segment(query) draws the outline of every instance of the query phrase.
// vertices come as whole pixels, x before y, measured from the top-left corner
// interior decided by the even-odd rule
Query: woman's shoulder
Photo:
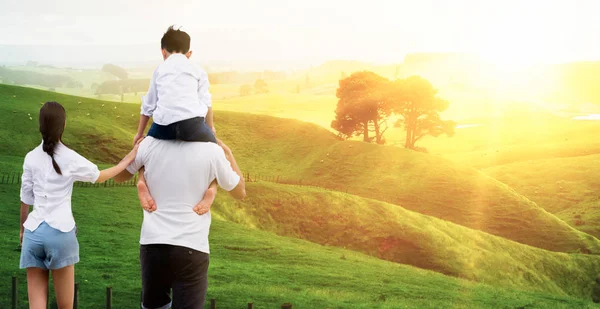
[[[43,149],[42,148],[42,144],[39,145],[27,153],[25,157],[25,162],[37,159],[38,156],[44,153]]]
[[[57,153],[60,153],[60,157],[61,156],[70,161],[76,160],[85,159],[84,157],[74,150],[65,145],[61,143],[60,143],[56,150]]]

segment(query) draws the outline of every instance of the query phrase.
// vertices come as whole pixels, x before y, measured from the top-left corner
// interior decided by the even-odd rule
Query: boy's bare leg
[[[207,213],[209,211],[212,204],[216,196],[217,189],[217,185],[216,180],[213,180],[213,181],[209,186],[203,198],[193,209],[198,215],[203,215]]]
[[[140,201],[141,205],[143,209],[149,212],[154,212],[157,208],[155,202],[152,197],[146,184],[144,173],[145,170],[143,166],[139,171],[139,177],[137,185],[138,193],[138,197]]]

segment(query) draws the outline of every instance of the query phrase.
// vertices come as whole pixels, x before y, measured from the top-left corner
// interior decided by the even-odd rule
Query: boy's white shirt
[[[168,125],[180,121],[196,117],[206,117],[208,110],[212,105],[211,95],[209,92],[209,82],[207,73],[202,69],[194,64],[183,54],[171,54],[166,60],[157,67],[153,74],[148,92],[142,99],[141,114],[149,117],[153,117],[153,122],[162,125]]]

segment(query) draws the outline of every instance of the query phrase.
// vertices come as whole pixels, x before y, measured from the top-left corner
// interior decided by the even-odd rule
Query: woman
[[[79,246],[75,233],[76,229],[71,207],[71,195],[74,181],[94,182],[104,182],[122,172],[136,158],[137,146],[116,166],[101,171],[92,163],[63,144],[61,139],[66,123],[65,109],[57,102],[46,102],[39,112],[39,128],[43,140],[41,144],[26,155],[23,168],[21,192],[21,221],[20,236],[22,245],[20,263],[20,269],[26,268],[30,309],[46,308],[48,290],[49,272],[52,272],[58,308],[72,308],[74,299],[74,264],[79,261]],[[30,205],[33,205],[33,211],[29,213]]]

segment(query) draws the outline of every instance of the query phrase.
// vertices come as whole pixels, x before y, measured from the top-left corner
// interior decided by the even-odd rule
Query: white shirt
[[[183,54],[172,54],[161,64],[156,69],[153,74],[148,92],[142,99],[141,115],[152,117],[154,122],[160,125],[168,125],[179,121],[196,117],[205,117],[211,104],[211,96],[209,92],[209,82],[207,73],[203,70],[194,64]]]
[[[33,210],[29,215],[23,226],[32,232],[44,221],[50,226],[63,232],[70,232],[76,225],[72,214],[71,199],[74,181],[94,182],[98,179],[100,172],[97,166],[59,142],[55,149],[54,158],[61,170],[62,176],[54,170],[51,157],[43,150],[41,144],[26,155],[24,162],[20,197],[23,204],[33,205]]]
[[[208,142],[189,142],[170,140],[159,140],[147,136],[140,144],[135,161],[127,169],[132,175],[143,166],[148,187],[157,205],[157,210],[151,213],[144,211],[140,240],[140,244],[166,244],[186,247],[203,252],[209,253],[208,235],[211,222],[211,216],[210,211],[200,217],[192,208],[201,201],[210,183],[216,179],[219,186],[228,191],[234,190],[241,178],[232,168],[230,162],[226,159],[223,149],[216,144]]]

